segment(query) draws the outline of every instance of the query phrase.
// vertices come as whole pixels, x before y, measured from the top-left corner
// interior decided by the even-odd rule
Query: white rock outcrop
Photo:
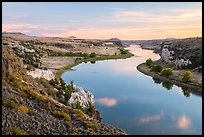
[[[170,52],[171,53],[167,48],[166,48],[164,48],[163,47],[161,56],[162,58],[165,62],[169,62],[169,60],[171,56]]]
[[[67,105],[74,106],[76,106],[79,101],[81,107],[84,108],[89,108],[89,102],[93,104],[94,104],[94,95],[90,92],[86,90],[82,89],[84,88],[74,86],[74,93],[72,93],[70,98],[67,103]]]
[[[30,75],[34,78],[44,78],[48,80],[54,79],[55,77],[54,73],[50,70],[35,69],[34,71],[27,71],[27,74]]]
[[[184,66],[190,65],[193,63],[188,59],[184,60],[186,59],[177,59],[176,57],[176,59],[173,57],[174,51],[169,51],[168,48],[163,48],[162,51],[161,56],[162,60],[163,60],[168,63],[173,64],[177,67],[175,68],[182,68]]]
[[[186,60],[182,59],[178,60],[180,59],[176,59],[175,62],[176,69],[177,68],[181,68],[182,66],[186,66],[192,64],[192,62],[188,59]]]
[[[15,48],[16,48],[21,51],[28,52],[32,53],[36,51],[33,49],[31,49],[31,50],[23,46],[19,45],[13,45],[15,46],[9,45],[10,47]]]

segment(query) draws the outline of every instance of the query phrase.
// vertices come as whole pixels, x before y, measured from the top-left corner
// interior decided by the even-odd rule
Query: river
[[[96,107],[99,111],[102,118],[102,122],[108,124],[124,129],[128,134],[135,135],[143,135],[147,134],[156,135],[182,135],[195,134],[202,135],[202,96],[200,95],[190,93],[186,94],[178,86],[156,80],[140,72],[135,67],[149,58],[156,60],[161,57],[150,50],[141,49],[138,45],[132,45],[128,48],[135,56],[125,59],[110,60],[82,63],[74,67],[70,70],[62,74],[62,79],[69,83],[72,79],[75,85],[83,88],[93,93]]]

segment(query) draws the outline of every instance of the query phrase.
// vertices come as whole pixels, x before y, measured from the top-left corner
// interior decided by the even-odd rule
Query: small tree
[[[66,88],[66,84],[62,78],[60,78],[60,83],[63,90],[66,90],[67,86]]]
[[[172,70],[173,72],[172,68],[164,68],[161,72],[161,76],[163,76],[168,77],[173,74]]]
[[[161,72],[162,71],[162,67],[159,65],[154,65],[151,67],[151,71],[156,72]]]
[[[52,78],[49,82],[50,85],[55,85],[55,80],[53,79]]]
[[[92,58],[96,57],[96,53],[94,52],[93,51],[90,55],[91,59]]]
[[[121,48],[120,49],[121,54],[128,54],[128,50]]]
[[[190,71],[185,71],[183,75],[182,81],[185,82],[191,81],[192,77],[192,72]]]
[[[150,58],[146,60],[146,65],[150,67],[153,63],[152,59]]]
[[[92,115],[96,114],[95,113],[95,108],[93,104],[89,101],[88,104],[89,102],[89,111],[91,114]]]
[[[78,109],[82,110],[82,107],[79,101],[77,101],[76,105],[76,109]]]

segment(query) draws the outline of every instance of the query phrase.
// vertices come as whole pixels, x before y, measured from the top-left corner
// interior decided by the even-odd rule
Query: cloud
[[[5,32],[19,32],[32,34],[34,33],[40,35],[38,36],[42,36],[42,33],[48,33],[46,34],[54,33],[52,34],[57,33],[63,33],[64,31],[64,26],[53,25],[47,24],[46,25],[42,24],[38,24],[22,23],[3,23],[2,26],[2,31]]]
[[[108,98],[107,97],[103,98],[95,99],[95,102],[108,107],[112,107],[116,105],[117,105],[117,100],[114,98]]]
[[[117,37],[124,40],[127,39],[156,39],[170,37],[180,38],[191,37],[202,36],[202,9],[164,9],[158,8],[156,11],[152,12],[141,10],[129,10],[123,8],[111,7],[107,7],[112,9],[108,14],[104,15],[99,15],[95,17],[87,19],[73,15],[74,17],[70,17],[70,19],[66,21],[64,15],[58,15],[57,21],[51,22],[46,22],[36,24],[28,23],[16,23],[20,21],[14,18],[18,17],[21,18],[25,18],[23,14],[21,15],[12,15],[5,13],[4,18],[8,20],[9,18],[13,17],[12,22],[16,22],[14,23],[8,23],[8,21],[4,21],[2,27],[4,31],[14,31],[29,32],[29,34],[35,33],[41,35],[41,36],[68,37],[73,35],[79,38],[92,38],[107,39],[113,37]],[[43,19],[51,18],[46,15],[46,18],[43,15]]]
[[[143,123],[143,124],[157,121],[161,120],[164,116],[164,114],[162,110],[161,113],[156,115],[146,116],[141,117],[138,121],[139,123]]]
[[[37,25],[30,24],[16,23],[17,24],[13,23],[6,23],[2,24],[2,31],[5,31],[10,32],[8,31],[12,32],[10,31],[14,32],[18,31],[23,32],[29,32],[33,29],[39,28],[39,26]]]
[[[113,17],[140,17],[146,16],[150,15],[142,11],[120,11],[115,13],[114,12]]]
[[[187,116],[183,115],[182,116],[178,118],[177,123],[178,127],[182,129],[188,129],[190,127],[191,123],[191,121]]]

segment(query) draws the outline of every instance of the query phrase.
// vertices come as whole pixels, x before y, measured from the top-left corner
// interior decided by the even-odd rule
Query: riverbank
[[[149,67],[144,63],[142,63],[137,66],[137,70],[147,75],[154,77],[163,81],[169,82],[178,86],[189,88],[197,91],[202,92],[202,84],[193,82],[183,83],[179,77],[175,76],[168,78],[162,76],[157,73],[153,72],[151,72]]]

